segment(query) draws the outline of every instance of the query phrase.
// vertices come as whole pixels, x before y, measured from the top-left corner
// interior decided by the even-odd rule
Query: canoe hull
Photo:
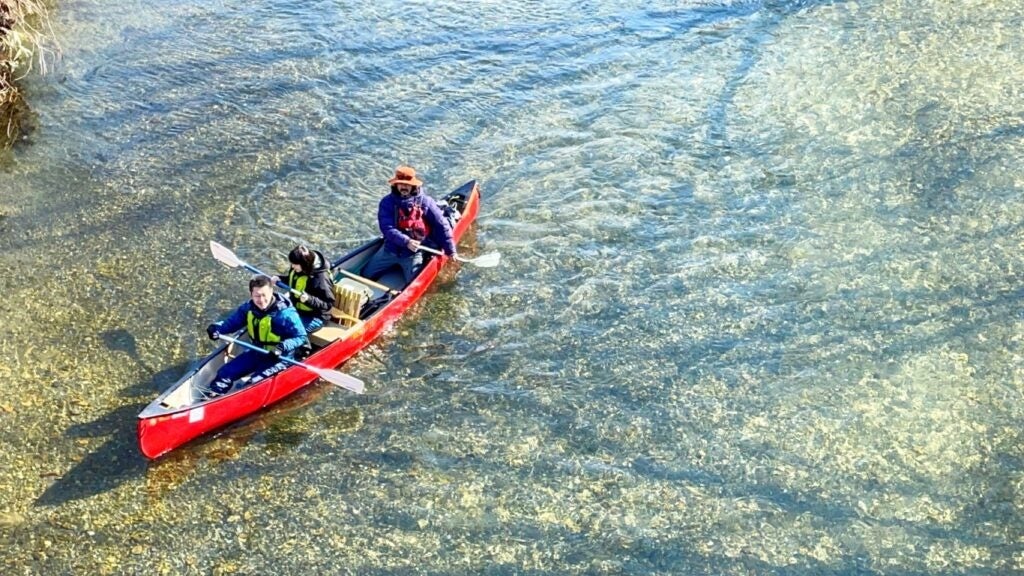
[[[194,388],[193,383],[209,377],[222,362],[223,347],[202,361],[198,368],[185,376],[155,400],[138,415],[137,436],[140,450],[147,458],[155,459],[185,443],[251,415],[287,397],[316,380],[316,375],[300,366],[292,366],[270,377],[211,400],[179,406],[172,399]],[[424,266],[420,274],[394,298],[374,314],[346,332],[344,337],[328,344],[302,361],[317,368],[333,369],[350,358],[380,335],[425,294],[449,258],[432,258]],[[460,239],[476,219],[479,208],[479,189],[475,181],[469,181],[454,192],[464,194],[467,200],[462,215],[453,230],[456,241]],[[346,263],[364,261],[380,243],[379,239],[362,246],[335,262],[333,269],[344,268]]]

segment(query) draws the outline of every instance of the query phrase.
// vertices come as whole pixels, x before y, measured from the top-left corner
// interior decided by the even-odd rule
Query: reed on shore
[[[0,0],[0,149],[8,148],[26,131],[30,113],[22,92],[18,86],[18,79],[32,72],[46,73],[52,60],[58,53],[54,37],[50,30],[46,5],[41,0]]]

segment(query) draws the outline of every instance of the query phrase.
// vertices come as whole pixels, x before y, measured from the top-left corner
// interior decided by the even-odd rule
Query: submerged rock
[[[0,527],[7,528],[16,527],[25,523],[26,519],[23,515],[11,512],[0,513]]]

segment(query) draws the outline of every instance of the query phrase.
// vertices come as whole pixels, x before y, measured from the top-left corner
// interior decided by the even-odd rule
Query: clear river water
[[[0,574],[580,574],[677,575],[1024,574],[1024,376],[1020,300],[1024,293],[1024,3],[991,0],[463,2],[224,0],[59,0],[49,23],[63,53],[50,72],[23,80],[38,128],[0,161],[0,263],[4,266],[0,365]],[[260,268],[281,270],[288,250],[301,241],[336,257],[377,234],[374,206],[396,165],[413,164],[436,196],[476,178],[485,196],[474,232],[461,248],[465,255],[501,252],[501,266],[449,274],[387,334],[340,368],[368,383],[363,397],[318,382],[275,407],[150,463],[138,453],[134,433],[137,412],[213,347],[202,328],[246,298],[246,276],[211,259],[208,241],[217,240]]]

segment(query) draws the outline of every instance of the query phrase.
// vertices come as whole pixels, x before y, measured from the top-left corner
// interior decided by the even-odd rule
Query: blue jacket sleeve
[[[275,333],[281,336],[282,340],[279,345],[287,352],[293,351],[307,342],[307,338],[305,329],[297,312],[294,307],[289,307],[282,310],[274,316],[273,320]]]
[[[229,315],[224,319],[214,324],[219,326],[220,332],[227,334],[233,333],[245,327],[246,323],[246,317],[250,303],[246,302],[237,308]]]
[[[432,244],[441,249],[447,254],[451,255],[455,254],[456,248],[454,243],[453,232],[449,220],[445,218],[442,211],[434,199],[429,197],[425,197],[423,202],[425,210],[424,215],[426,221],[430,228],[430,239]]]

